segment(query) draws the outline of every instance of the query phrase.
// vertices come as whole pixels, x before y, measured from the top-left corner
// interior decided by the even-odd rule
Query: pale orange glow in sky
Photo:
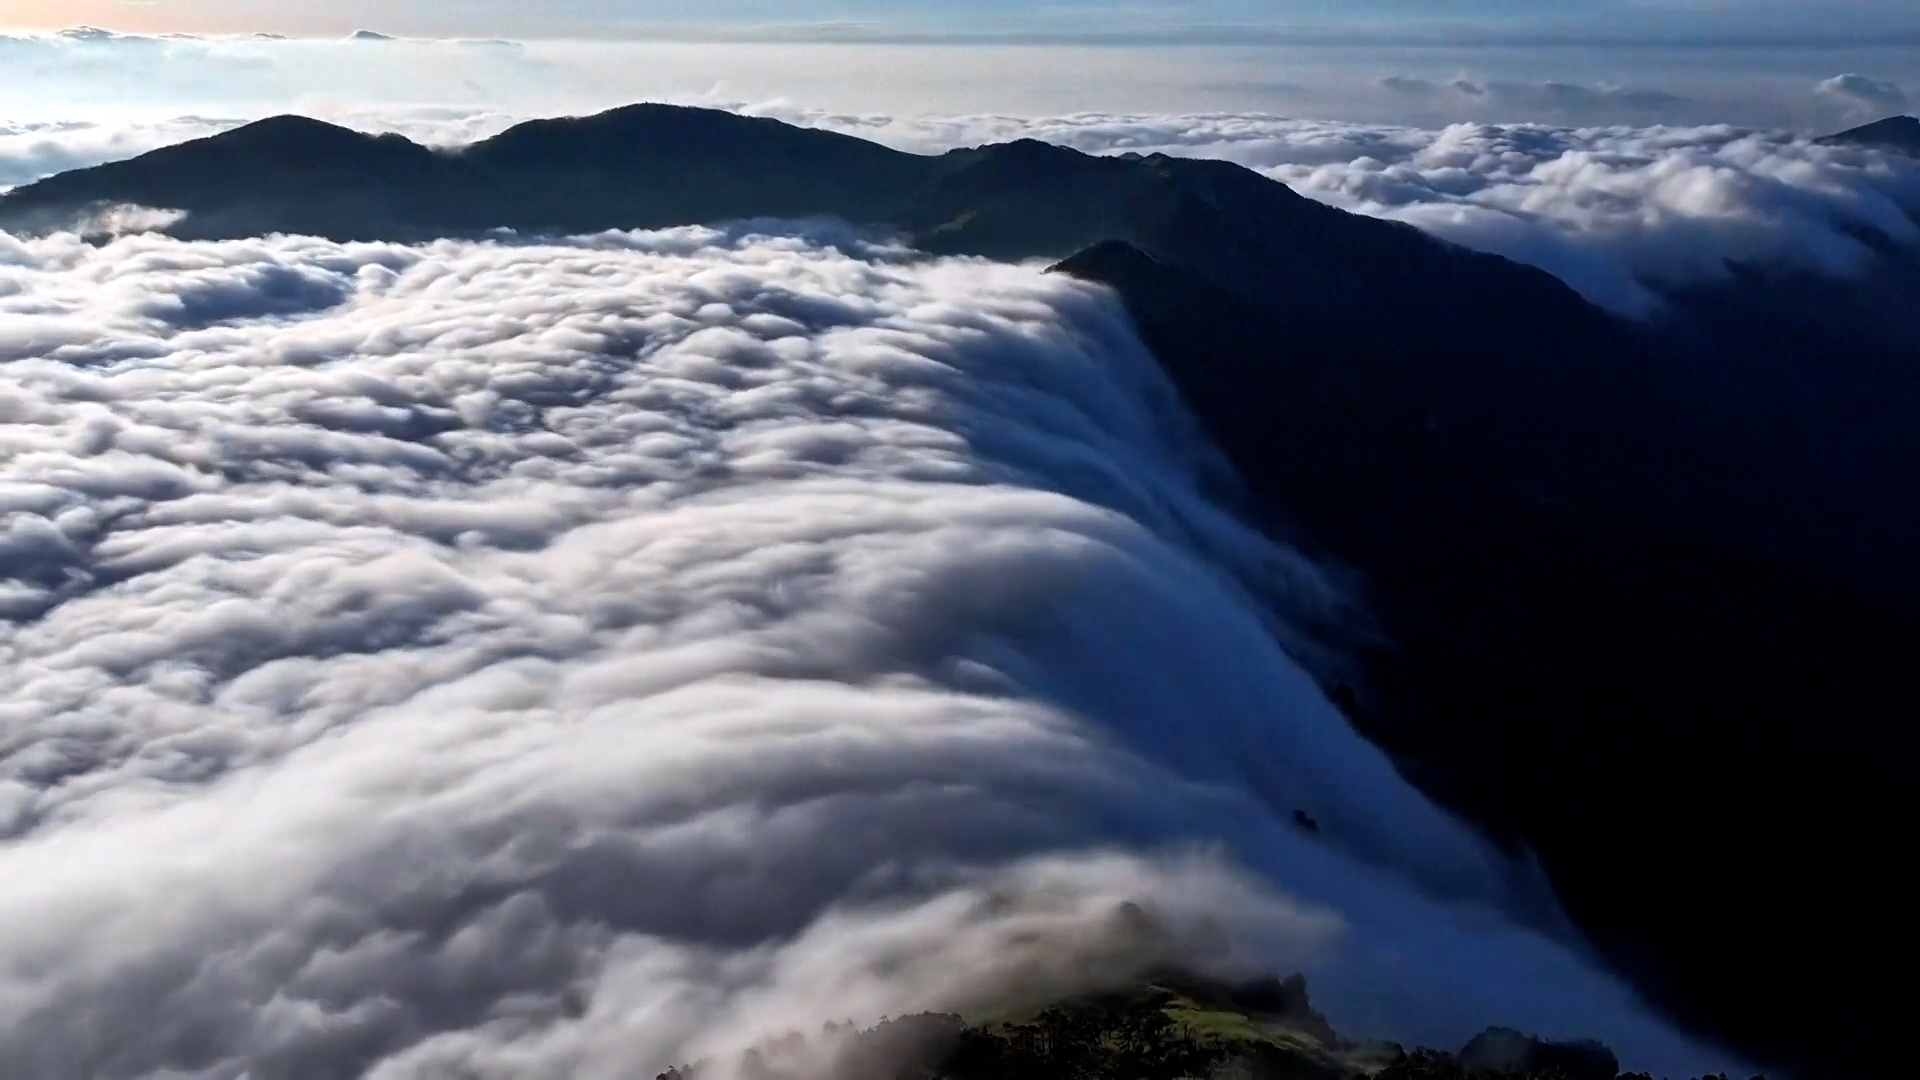
[[[157,5],[119,0],[0,0],[0,26],[12,29],[50,30],[86,24],[138,30],[157,31],[174,27],[161,27]]]
[[[161,3],[156,0],[0,0],[0,29],[55,30],[84,25],[126,32],[248,33],[263,30],[295,35],[308,34],[331,36],[347,32],[354,28],[343,18],[275,12],[270,18],[261,11],[241,24],[228,13],[225,17],[195,11],[199,5],[188,3]]]
[[[1140,35],[1137,44],[1167,43],[1169,32],[1195,32],[1207,43],[1251,44],[1237,28],[1267,27],[1282,35],[1333,28],[1392,36],[1415,29],[1424,35],[1514,33],[1521,42],[1541,33],[1587,35],[1597,40],[1643,42],[1758,40],[1794,44],[1813,38],[1876,50],[1908,48],[1920,35],[1917,0],[1553,0],[1281,0],[855,0],[446,0],[0,0],[0,29],[50,30],[89,24],[117,31],[240,34],[264,31],[293,36],[336,37],[364,28],[412,37],[641,38],[745,28],[791,28],[797,41],[820,41],[822,28],[838,27],[855,33],[978,34],[994,41],[1031,34],[1037,39],[1109,39],[1116,33]]]

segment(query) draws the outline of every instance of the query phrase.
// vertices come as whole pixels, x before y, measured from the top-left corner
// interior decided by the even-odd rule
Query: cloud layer
[[[102,244],[0,237],[0,605],[0,877],[0,1071],[9,1076],[622,1077],[794,1028],[1094,984],[1169,957],[1220,970],[1307,969],[1338,1022],[1360,1032],[1450,1044],[1493,1021],[1611,1040],[1631,1063],[1678,1072],[1713,1064],[1562,943],[1533,882],[1408,788],[1320,695],[1301,662],[1342,604],[1314,567],[1247,530],[1202,492],[1229,486],[1108,295],[1028,268],[928,261],[827,234],[764,236],[689,229],[540,245],[339,246],[300,238],[196,245],[137,235]],[[1291,826],[1296,807],[1321,821],[1318,835]]]

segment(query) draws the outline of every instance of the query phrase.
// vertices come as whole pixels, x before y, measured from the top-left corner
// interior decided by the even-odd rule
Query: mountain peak
[[[231,142],[270,138],[296,137],[311,138],[339,138],[343,137],[366,138],[364,134],[349,128],[299,114],[280,114],[246,124],[215,136],[214,140]]]
[[[684,162],[702,154],[815,153],[856,152],[870,159],[899,155],[881,146],[834,132],[789,125],[770,118],[745,115],[726,110],[650,102],[629,105],[590,115],[525,121],[469,149],[468,158],[492,164],[550,164],[562,161],[595,160],[610,163],[638,152],[669,154]]]
[[[1048,267],[1048,272],[1086,280],[1112,284],[1117,278],[1135,273],[1149,271],[1159,265],[1159,261],[1135,245],[1121,240],[1102,240]]]
[[[199,141],[161,150],[161,154],[180,154],[198,145],[273,167],[338,167],[375,154],[383,160],[392,156],[425,157],[433,152],[396,134],[375,135],[303,115],[285,114],[263,119]]]
[[[597,136],[615,135],[633,137],[680,138],[726,135],[738,137],[789,128],[773,119],[743,115],[728,110],[643,101],[594,114],[528,121],[509,129],[491,141],[509,141],[516,132],[565,130],[591,133]]]
[[[1851,145],[1895,150],[1914,155],[1920,155],[1920,118],[1904,115],[1887,118],[1817,140],[1824,145]]]
[[[1060,159],[1081,156],[1079,152],[1067,147],[1029,137],[1011,141],[991,148],[998,154],[1006,156],[1027,157],[1038,159]]]
[[[17,229],[41,229],[80,219],[91,206],[130,205],[163,208],[184,213],[172,232],[202,237],[273,232],[307,232],[329,235],[381,230],[405,231],[374,208],[391,195],[417,207],[408,216],[425,220],[435,203],[450,197],[450,158],[395,134],[373,135],[304,116],[282,114],[201,139],[158,149],[132,159],[61,174],[0,195],[0,219]]]

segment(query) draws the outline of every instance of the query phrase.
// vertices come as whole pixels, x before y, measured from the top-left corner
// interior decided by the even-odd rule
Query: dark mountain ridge
[[[1920,512],[1920,338],[1886,329],[1920,285],[1920,260],[1899,250],[1857,283],[1744,269],[1726,286],[1683,296],[1653,325],[1615,319],[1540,270],[1440,242],[1410,227],[1336,211],[1233,164],[1157,156],[1094,157],[1032,140],[918,157],[846,136],[726,113],[643,104],[587,118],[534,121],[455,153],[288,116],[0,195],[0,228],[52,227],[110,203],[187,211],[170,231],[189,238],[305,232],[349,240],[585,232],[759,218],[833,217],[891,232],[932,253],[1060,260],[1057,270],[1113,287],[1190,405],[1244,476],[1250,514],[1310,551],[1359,571],[1387,641],[1362,650],[1344,701],[1357,726],[1395,755],[1409,776],[1505,838],[1537,850],[1576,920],[1643,989],[1699,1028],[1809,1076],[1860,1074],[1896,1059],[1895,1021],[1873,963],[1905,916],[1875,856],[1858,848],[1889,830],[1913,755],[1908,728],[1920,690]]]
[[[1887,118],[1819,139],[1821,143],[1831,145],[1846,145],[1895,150],[1920,157],[1920,117],[1902,115]]]

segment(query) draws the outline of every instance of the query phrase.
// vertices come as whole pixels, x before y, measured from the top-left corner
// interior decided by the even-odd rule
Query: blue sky
[[[584,0],[0,0],[0,25],[46,29],[83,23],[135,30],[333,34],[364,25],[396,33],[436,36],[573,36],[738,35],[857,38],[931,35],[1058,39],[1099,39],[1136,34],[1145,40],[1247,36],[1293,39],[1301,35],[1440,36],[1454,40],[1571,36],[1620,40],[1885,39],[1888,34],[1920,36],[1920,2],[1913,0],[1484,0],[921,0]]]

